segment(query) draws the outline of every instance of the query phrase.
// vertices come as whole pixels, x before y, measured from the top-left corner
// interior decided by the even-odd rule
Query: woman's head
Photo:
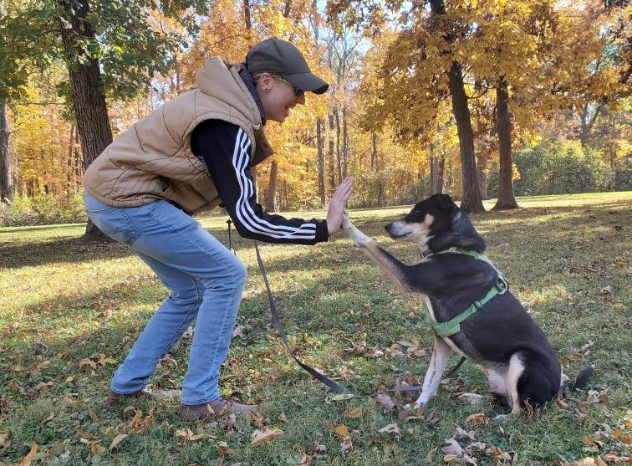
[[[309,91],[319,94],[326,92],[329,86],[325,81],[312,74],[304,58],[298,49],[288,42],[275,38],[270,38],[250,48],[246,58],[246,66],[256,83],[257,90],[263,104],[267,119],[281,123],[287,118],[290,110],[298,104],[305,104],[304,92]]]

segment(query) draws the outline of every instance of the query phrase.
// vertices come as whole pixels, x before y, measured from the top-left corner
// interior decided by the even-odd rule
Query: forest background
[[[84,169],[120,132],[195,84],[195,74],[210,56],[220,56],[232,63],[242,61],[249,47],[271,35],[290,41],[303,51],[313,71],[333,84],[325,96],[307,95],[307,105],[296,107],[283,127],[271,122],[266,132],[277,155],[257,168],[255,175],[261,203],[270,211],[322,208],[341,179],[350,175],[356,179],[351,207],[372,207],[413,203],[431,193],[446,192],[459,199],[466,212],[483,211],[483,199],[497,198],[495,209],[516,208],[515,196],[632,190],[632,153],[632,8],[628,0],[330,0],[327,4],[313,0],[0,0],[0,226],[85,220],[80,194]]]

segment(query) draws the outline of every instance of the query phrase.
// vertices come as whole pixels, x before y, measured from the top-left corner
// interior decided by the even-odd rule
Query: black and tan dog
[[[469,220],[448,195],[440,194],[431,197],[417,204],[408,215],[385,226],[392,239],[410,241],[418,245],[423,259],[415,265],[405,265],[383,250],[370,238],[355,227],[345,213],[343,225],[355,245],[374,261],[403,291],[423,294],[434,330],[434,345],[429,366],[424,379],[422,392],[415,404],[415,409],[424,405],[435,395],[449,356],[452,349],[476,364],[486,373],[489,391],[515,414],[528,402],[533,405],[546,403],[565,390],[580,388],[592,373],[592,368],[584,369],[573,384],[561,386],[561,367],[557,357],[543,332],[527,313],[521,304],[507,288],[507,283],[499,272],[483,254],[486,245]]]

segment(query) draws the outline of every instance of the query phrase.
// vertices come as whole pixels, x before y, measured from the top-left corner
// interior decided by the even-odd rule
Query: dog
[[[560,362],[542,330],[527,313],[521,304],[511,292],[501,274],[483,254],[487,245],[463,211],[445,194],[436,194],[414,206],[407,215],[386,225],[385,229],[392,239],[411,241],[419,247],[422,259],[415,265],[405,265],[385,251],[352,224],[346,211],[343,216],[342,226],[357,247],[380,267],[402,291],[420,293],[423,297],[433,326],[434,344],[429,366],[425,375],[421,393],[414,406],[415,411],[425,405],[435,396],[450,353],[454,351],[478,365],[486,375],[489,392],[500,402],[508,407],[512,414],[518,414],[525,405],[538,406],[550,401],[559,394],[582,387],[594,371],[591,367],[584,369],[572,383],[561,386],[562,372]]]

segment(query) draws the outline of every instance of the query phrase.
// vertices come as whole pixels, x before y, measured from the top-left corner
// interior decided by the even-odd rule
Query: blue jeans
[[[146,385],[160,358],[169,351],[193,321],[197,319],[187,373],[182,384],[182,403],[188,405],[209,402],[219,398],[219,369],[227,356],[242,294],[248,273],[237,257],[189,215],[162,199],[140,207],[128,208],[111,207],[86,194],[84,200],[88,216],[98,228],[113,239],[127,244],[158,276],[171,293],[158,309],[136,341],[128,355],[113,377],[111,388],[115,393],[128,394],[140,390]]]

